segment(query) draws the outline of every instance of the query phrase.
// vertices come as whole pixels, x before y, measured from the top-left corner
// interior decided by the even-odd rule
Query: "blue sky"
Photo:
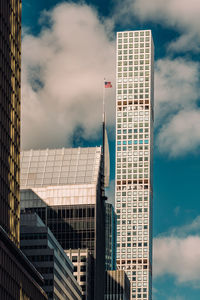
[[[54,147],[99,145],[101,141],[101,128],[102,86],[104,77],[115,84],[115,32],[121,30],[152,29],[155,47],[155,114],[154,191],[154,300],[188,300],[199,299],[200,257],[200,212],[199,181],[200,159],[200,65],[199,61],[200,43],[200,21],[199,17],[200,5],[199,0],[148,0],[109,0],[87,1],[83,2],[47,0],[40,1],[24,0],[22,20],[23,29],[22,60],[22,143],[23,149]],[[108,195],[112,195],[114,178],[114,133],[115,111],[115,88],[106,92],[106,105],[111,157],[111,187]]]

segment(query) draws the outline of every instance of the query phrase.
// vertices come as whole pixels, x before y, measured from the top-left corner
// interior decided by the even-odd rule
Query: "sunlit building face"
[[[5,1],[1,0],[0,5],[1,16],[0,17],[0,99],[0,207],[0,224],[8,234],[12,241],[19,247],[19,217],[20,213],[19,204],[20,199],[19,194],[20,160],[20,120],[21,76],[21,1],[13,1],[9,0]]]
[[[148,300],[152,299],[152,232],[152,186],[153,138],[153,58],[154,54],[152,36],[150,29],[142,31],[135,31],[117,32],[117,39],[116,88],[116,171],[115,194],[115,206],[117,217],[117,267],[126,271],[131,283],[131,299],[141,299]]]

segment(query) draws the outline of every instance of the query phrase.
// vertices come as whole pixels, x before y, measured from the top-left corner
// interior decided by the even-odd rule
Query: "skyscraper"
[[[153,192],[152,187],[153,173],[153,138],[154,100],[153,75],[154,49],[151,30],[144,30],[142,31],[126,31],[117,33],[117,56],[116,85],[116,171],[115,194],[115,206],[117,217],[117,267],[126,271],[131,283],[131,299],[137,299],[152,300],[152,202]]]
[[[74,268],[72,263],[50,230],[42,221],[37,214],[26,213],[28,214],[21,214],[20,221],[20,247],[22,251],[44,278],[44,283],[43,288],[47,295],[49,300],[61,300],[65,299],[82,300],[82,291],[75,278],[73,275],[73,270]]]
[[[21,0],[0,0],[0,298],[5,300],[12,299],[31,299],[46,300],[47,296],[40,286],[43,282],[43,278],[30,263],[19,249],[19,228],[20,206],[19,186],[20,174],[20,109],[21,87]]]
[[[78,263],[78,257],[85,255],[77,249],[88,250],[87,256],[90,261],[90,281],[87,275],[77,277],[78,281],[84,288],[82,300],[102,300],[104,292],[105,258],[105,225],[104,186],[102,162],[102,150],[99,146],[94,148],[84,148],[33,150],[25,151],[21,152],[21,209],[36,212],[47,226],[48,226],[64,250],[73,249],[73,257],[75,255]],[[86,288],[86,283],[90,283],[90,287]]]
[[[0,224],[8,234],[11,240],[19,247],[19,218],[20,214],[19,201],[19,184],[20,162],[20,107],[21,85],[21,0],[13,1],[10,0],[6,1],[1,0],[0,3],[0,81],[0,145],[1,149],[0,154]]]

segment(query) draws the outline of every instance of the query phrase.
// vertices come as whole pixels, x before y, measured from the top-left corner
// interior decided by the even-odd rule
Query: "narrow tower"
[[[117,217],[117,268],[125,270],[131,282],[131,299],[135,299],[152,300],[152,202],[153,192],[152,188],[153,180],[153,108],[154,105],[153,96],[154,91],[153,84],[153,76],[154,50],[151,30],[145,30],[143,31],[126,31],[117,33],[116,105],[116,171],[115,194],[115,206]]]

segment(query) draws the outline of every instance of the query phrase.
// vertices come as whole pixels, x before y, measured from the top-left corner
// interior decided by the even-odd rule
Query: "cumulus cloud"
[[[192,50],[194,52],[199,52],[200,50],[200,37],[199,33],[187,31],[179,36],[179,37],[169,43],[168,48],[169,51],[176,52],[187,52]]]
[[[200,217],[199,215],[190,223],[186,224],[182,226],[172,228],[167,232],[153,239],[153,274],[155,278],[162,276],[168,275],[172,275],[175,279],[178,284],[185,283],[192,284],[193,287],[199,287],[200,279],[200,238],[199,234],[200,226]]]
[[[185,238],[172,237],[162,237],[154,239],[154,269],[153,273],[155,278],[159,276],[167,275],[173,275],[176,279],[178,283],[190,283],[196,286],[199,281],[200,275],[200,236],[189,236]]]
[[[176,112],[182,109],[187,109],[193,107],[195,107],[198,100],[200,88],[199,87],[199,64],[195,62],[181,58],[172,59],[168,58],[164,58],[156,61],[155,68],[155,102],[156,122],[159,123],[170,113],[171,114]]]
[[[42,28],[38,36],[31,35],[26,30],[23,35],[22,52],[22,143],[23,149],[62,146],[69,146],[69,142],[72,134],[79,125],[82,129],[83,137],[89,139],[98,139],[100,133],[101,121],[103,82],[104,77],[114,82],[115,48],[114,43],[111,38],[112,34],[112,23],[107,20],[101,20],[94,9],[86,5],[80,5],[69,3],[62,3],[49,12],[44,12],[40,21]],[[114,88],[106,90],[106,97],[108,117],[108,123],[113,126],[114,120],[113,108],[114,106]]]
[[[176,227],[171,229],[170,234],[171,235],[181,238],[185,238],[189,235],[198,235],[200,231],[200,216],[197,216],[191,223],[183,225],[184,226]]]
[[[180,155],[184,155],[195,150],[199,149],[200,145],[200,109],[196,110],[190,111],[182,111],[177,114],[171,119],[169,123],[163,125],[157,136],[157,143],[158,147],[162,153],[165,153],[172,157],[175,157]]]
[[[137,18],[141,21],[153,21],[172,28],[179,31],[181,35],[177,39],[177,40],[170,44],[170,48],[177,51],[188,51],[186,50],[199,51],[200,49],[199,43],[200,41],[200,31],[199,33],[200,21],[199,14],[200,8],[200,4],[199,0],[193,0],[189,1],[185,0],[153,0],[149,1],[143,0],[125,0],[122,2],[120,0],[115,13],[115,17],[117,21],[128,23],[132,22],[133,16]]]
[[[198,108],[198,104],[200,91],[199,84],[199,64],[196,62],[182,58],[171,59],[165,58],[157,61],[155,65],[155,125],[158,129],[158,133],[156,143],[160,151],[160,152],[168,154],[170,156],[177,156],[186,154],[197,149],[200,144],[200,135],[199,131],[200,125],[200,111]]]
[[[92,8],[84,4],[62,3],[50,11],[43,12],[40,19],[41,31],[39,35],[34,36],[26,29],[23,34],[22,55],[22,149],[37,148],[71,146],[71,138],[77,127],[81,129],[82,138],[99,140],[101,129],[103,77],[115,82],[115,43],[113,39],[113,24],[111,19],[100,19],[96,11]],[[183,58],[165,58],[157,61],[155,65],[155,127],[157,127],[158,137],[156,141],[160,152],[176,156],[192,151],[198,147],[200,139],[198,131],[199,125],[199,112],[197,108],[198,97],[200,93],[199,82],[199,63]],[[113,129],[114,122],[115,92],[114,85],[112,89],[106,89],[107,115],[108,124]],[[144,20],[149,14],[153,17],[156,0],[153,0],[153,7],[147,3],[142,11],[137,7],[137,12]],[[162,8],[164,4],[160,1],[158,9]],[[140,5],[140,2],[135,1],[131,5]],[[185,117],[189,125],[186,129]]]

